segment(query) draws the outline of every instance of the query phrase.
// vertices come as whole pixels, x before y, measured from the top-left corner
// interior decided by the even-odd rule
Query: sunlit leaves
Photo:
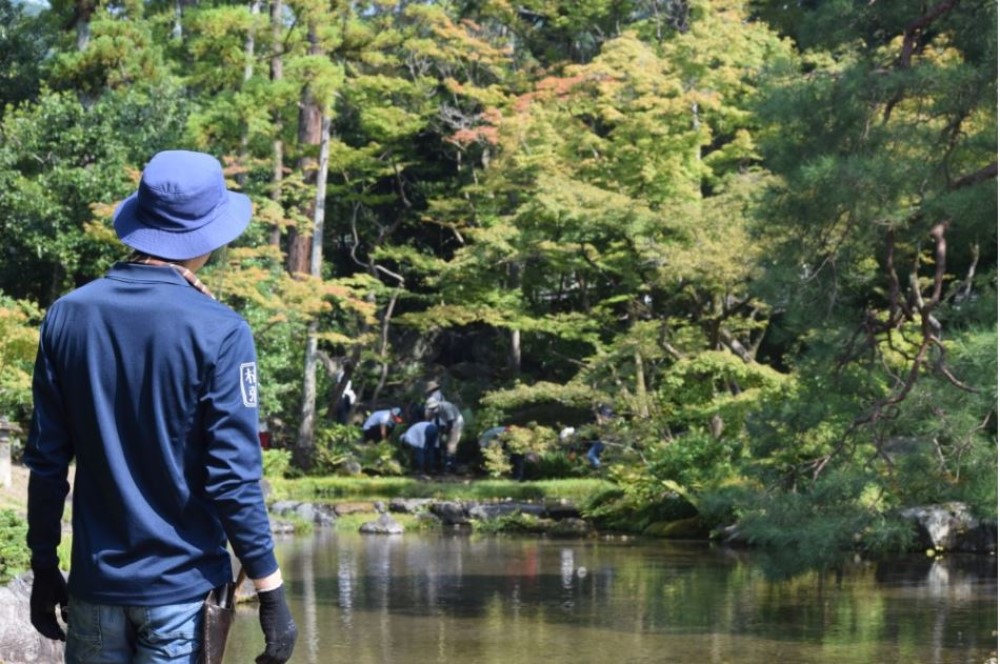
[[[22,414],[31,403],[31,384],[32,368],[38,341],[38,324],[41,318],[41,312],[35,305],[28,301],[9,298],[0,291],[0,412],[9,417],[14,417],[16,413]]]
[[[166,59],[163,45],[155,36],[152,23],[139,20],[123,20],[107,9],[96,12],[90,26],[91,34],[86,49],[57,53],[53,69],[52,85],[74,89],[96,98],[106,90],[122,88],[135,84],[150,85],[160,85],[171,76],[170,67]]]

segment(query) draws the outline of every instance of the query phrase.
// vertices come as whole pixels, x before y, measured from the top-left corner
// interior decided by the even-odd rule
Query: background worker
[[[429,473],[434,469],[438,440],[438,427],[433,421],[421,421],[413,424],[402,434],[401,439],[412,451],[411,467],[421,473]]]
[[[403,421],[401,408],[393,407],[394,408],[373,411],[362,425],[363,439],[368,442],[378,442],[387,440],[395,426]]]
[[[274,664],[289,660],[298,634],[286,601],[261,488],[262,458],[258,437],[258,378],[254,343],[247,322],[213,297],[195,275],[213,251],[239,236],[251,219],[250,199],[226,190],[221,164],[208,154],[183,151],[157,153],[145,168],[136,192],[117,207],[113,225],[123,243],[135,250],[127,262],[117,264],[105,275],[54,302],[42,325],[33,381],[34,413],[23,460],[30,469],[27,536],[33,574],[30,608],[32,625],[49,639],[66,639],[66,662],[196,662],[201,647],[202,606],[208,593],[233,579],[227,540],[257,589],[260,623],[267,646],[256,662]],[[72,517],[72,563],[68,586],[59,569],[57,556],[70,462],[76,461]],[[56,618],[56,606],[68,620],[68,637]]]
[[[349,424],[353,408],[357,400],[356,394],[353,389],[351,380],[347,379],[336,408],[335,415],[336,421],[340,424]],[[344,379],[344,369],[339,369],[335,375],[334,381],[338,386]]]
[[[443,401],[444,397],[439,382],[436,380],[431,380],[426,383],[425,388],[425,393],[424,397],[425,401],[433,399],[439,401]]]
[[[464,419],[461,413],[455,405],[448,401],[431,398],[425,403],[425,418],[436,423],[442,442],[441,446],[444,450],[444,472],[453,472],[455,468],[455,458],[458,445],[464,429]]]
[[[605,443],[603,439],[606,435],[615,415],[614,410],[609,406],[605,404],[600,404],[595,411],[597,438],[591,442],[586,456],[592,468],[597,469],[601,467],[601,456],[605,448]]]

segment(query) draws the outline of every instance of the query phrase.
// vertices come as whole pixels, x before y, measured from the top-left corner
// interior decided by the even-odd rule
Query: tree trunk
[[[73,15],[70,27],[75,30],[76,38],[76,50],[80,52],[84,51],[88,45],[90,40],[90,26],[92,16],[97,6],[95,0],[75,0]]]
[[[644,373],[644,363],[642,355],[637,347],[634,351],[634,359],[636,370],[636,394],[639,417],[645,418],[649,418],[649,411],[647,390]]]
[[[522,358],[521,337],[521,331],[518,329],[512,329],[510,332],[510,350],[508,359],[509,369],[512,377],[517,378],[520,374]]]
[[[314,456],[317,391],[316,369],[318,349],[318,321],[314,319],[308,326],[304,370],[302,415],[297,442],[297,458],[302,467],[306,467]],[[313,204],[313,232],[311,238],[311,245],[309,270],[311,277],[322,278],[322,251],[325,210],[326,184],[329,156],[330,130],[330,118],[321,112],[320,151],[319,163],[316,175],[316,192]]]
[[[314,456],[315,444],[316,370],[318,343],[318,321],[313,320],[308,325],[304,365],[303,398],[300,423],[294,456],[294,460],[297,466],[304,469],[311,466]]]
[[[253,77],[253,65],[255,53],[255,31],[251,28],[248,32],[244,47],[244,51],[246,59],[244,69],[243,82],[246,83]],[[246,183],[246,174],[245,167],[249,160],[249,145],[248,128],[244,127],[243,133],[241,137],[239,162],[241,167],[237,176],[237,181],[241,187],[245,187]],[[260,4],[261,0],[252,0],[250,7],[251,16],[257,17],[260,13]]]
[[[380,365],[380,374],[379,381],[373,393],[371,400],[371,407],[374,408],[380,393],[387,379],[389,363],[388,364],[389,343],[388,334],[390,323],[398,296],[398,290],[394,290],[382,318],[381,325],[381,336],[379,349]]]
[[[181,0],[175,0],[174,5],[174,25],[172,31],[172,37],[177,40],[181,40],[183,35],[182,18],[182,4]]]
[[[283,142],[281,136],[283,127],[281,109],[274,109],[272,113],[272,122],[274,134],[273,147],[272,185],[271,198],[280,208],[282,193],[283,167]],[[272,33],[272,48],[270,66],[271,81],[275,83],[283,79],[282,22],[283,4],[282,0],[272,0],[270,16]],[[281,227],[277,223],[270,229],[269,244],[276,247],[280,246]]]
[[[521,332],[518,328],[510,330],[510,344],[508,358],[508,369],[512,378],[516,378],[520,376],[522,361]],[[523,283],[523,273],[521,265],[517,263],[513,263],[508,267],[507,282],[508,289],[512,291],[520,291]]]
[[[322,141],[323,125],[323,114],[310,86],[306,85],[302,90],[299,113],[298,140],[300,147],[320,145]],[[313,231],[292,227],[289,232],[289,243],[287,261],[287,271],[292,274],[304,274],[310,272],[310,263]],[[299,159],[298,167],[306,184],[316,183],[315,159],[306,154]],[[308,29],[309,55],[315,55],[321,52],[315,24],[310,24]],[[315,215],[314,201],[306,208],[304,217],[309,218]]]

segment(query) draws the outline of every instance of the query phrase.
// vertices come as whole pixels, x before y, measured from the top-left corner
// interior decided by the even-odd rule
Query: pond
[[[376,536],[325,532],[279,541],[278,552],[300,634],[293,663],[322,664],[333,662],[371,663],[454,662],[485,664],[540,663],[548,664],[673,662],[774,664],[785,663],[869,664],[894,662],[983,664],[997,655],[997,562],[992,556],[904,557],[884,562],[848,561],[836,572],[801,571],[789,574],[788,563],[763,552],[728,549],[708,544],[615,538],[568,540],[486,535],[415,534]],[[262,647],[255,607],[241,607],[231,638],[226,663],[251,663]]]

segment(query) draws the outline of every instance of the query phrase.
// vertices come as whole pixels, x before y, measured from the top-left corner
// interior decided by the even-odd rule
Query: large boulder
[[[31,625],[29,601],[32,576],[29,573],[15,579],[5,586],[0,586],[0,662],[7,664],[29,664],[40,663],[49,664],[63,661],[64,644],[60,641],[52,641],[40,635]]]
[[[269,509],[270,513],[278,518],[287,519],[295,518],[300,521],[320,526],[331,526],[335,521],[337,516],[333,509],[326,505],[287,500],[273,503]]]
[[[492,503],[478,504],[469,508],[467,512],[469,517],[472,519],[483,521],[488,521],[515,514],[524,514],[536,517],[541,517],[545,516],[545,509],[540,505],[528,503],[514,502],[504,502],[500,503]]]
[[[974,516],[966,504],[958,502],[947,503],[912,507],[901,511],[901,516],[914,524],[922,548],[931,548],[943,551],[982,553],[995,553],[997,549],[997,521],[982,520]]]
[[[429,505],[435,501],[431,498],[392,498],[389,503],[388,510],[395,513],[417,514],[426,511]]]
[[[429,507],[429,511],[440,519],[444,526],[462,526],[469,525],[470,521],[466,507],[461,503],[453,501],[444,501],[431,504]]]
[[[378,518],[373,521],[366,522],[360,526],[359,532],[363,534],[372,534],[391,535],[402,534],[405,528],[388,514],[383,512],[379,514]]]

